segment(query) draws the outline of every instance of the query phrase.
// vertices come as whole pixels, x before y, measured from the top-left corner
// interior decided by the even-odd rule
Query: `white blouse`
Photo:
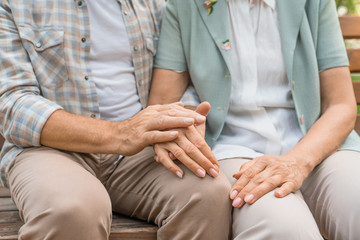
[[[251,158],[264,154],[271,154],[278,155],[283,154],[292,149],[303,136],[298,124],[290,86],[287,77],[281,46],[281,42],[275,0],[227,0],[231,31],[232,73],[232,89],[229,110],[223,130],[213,150],[216,157],[220,160],[226,158],[238,157]]]

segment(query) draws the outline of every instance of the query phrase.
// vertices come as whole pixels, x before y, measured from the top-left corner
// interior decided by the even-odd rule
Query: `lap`
[[[159,215],[165,214],[164,210],[176,213],[184,202],[188,202],[189,200],[198,198],[198,201],[202,201],[206,204],[212,201],[216,204],[217,199],[221,198],[222,202],[226,202],[231,206],[228,194],[231,186],[227,180],[224,174],[220,174],[217,178],[213,178],[207,175],[204,179],[196,176],[180,162],[176,162],[184,170],[184,175],[181,180],[162,165],[153,160],[154,152],[152,148],[148,147],[141,152],[133,156],[122,159],[108,181],[106,186],[112,200],[114,210],[123,214],[134,216],[141,219],[149,219],[153,220],[158,224]],[[217,196],[213,196],[208,199],[203,199],[205,193],[213,194],[215,192],[219,193]],[[150,212],[155,214],[149,217]],[[199,212],[203,211],[199,208]]]
[[[100,203],[109,212],[111,206],[109,198],[105,188],[88,166],[84,166],[84,161],[74,155],[70,154],[46,147],[39,147],[35,148],[30,148],[21,153],[15,160],[14,164],[9,171],[9,184],[13,200],[16,204],[24,221],[50,208],[62,207],[81,204],[84,206],[90,205],[92,201],[94,205]]]
[[[305,199],[313,214],[319,226],[321,232],[327,237],[331,239],[353,239],[360,235],[360,229],[356,226],[360,219],[360,209],[359,205],[360,199],[360,177],[359,173],[360,165],[360,153],[353,151],[338,151],[326,159],[314,169],[305,181],[301,189]]]
[[[322,239],[313,217],[300,191],[290,194],[283,198],[278,198],[274,196],[274,191],[270,191],[252,205],[245,204],[241,209],[235,208],[233,210],[233,231],[235,239]],[[233,185],[237,180],[231,176],[238,171],[241,165],[250,160],[248,159],[232,158],[228,159],[220,160],[220,165],[221,169],[226,175],[231,183]]]

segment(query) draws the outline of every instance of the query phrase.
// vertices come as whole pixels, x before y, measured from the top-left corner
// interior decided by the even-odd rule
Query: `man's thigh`
[[[13,200],[19,209],[21,215],[25,221],[33,216],[33,215],[45,210],[50,207],[56,206],[56,204],[65,205],[67,201],[78,199],[81,201],[84,199],[93,199],[94,194],[102,197],[101,201],[110,203],[106,190],[97,178],[91,173],[91,169],[86,165],[84,161],[75,155],[45,147],[35,147],[27,149],[17,156],[14,163],[9,172],[9,184]],[[92,196],[87,196],[88,193]]]
[[[276,198],[273,190],[263,196],[252,205],[245,204],[241,209],[233,208],[233,235],[234,239],[272,239],[276,240],[289,239],[322,239],[313,217],[300,192],[292,193],[283,198]],[[248,159],[235,158],[220,160],[220,166],[233,185],[237,180],[231,176],[238,171],[241,165],[251,160]]]
[[[110,199],[105,188],[99,180],[82,165],[86,163],[78,155],[64,152],[45,147],[28,148],[16,158],[14,164],[11,168],[9,174],[9,184],[13,200],[19,209],[20,216],[25,223],[19,231],[19,238],[24,239],[107,239],[110,233],[111,217],[112,212]]]
[[[126,157],[120,161],[117,168],[109,179],[106,186],[113,204],[114,211],[127,215],[154,222],[160,226],[166,223],[177,214],[195,202],[201,206],[193,207],[190,214],[193,219],[202,217],[213,210],[219,212],[219,219],[230,218],[231,203],[229,197],[230,185],[224,174],[220,174],[217,178],[213,178],[207,175],[203,179],[196,176],[180,162],[176,162],[184,170],[184,175],[182,179],[179,178],[153,159],[154,153],[152,147],[148,147],[141,152],[133,156]],[[217,223],[216,219],[204,219],[208,224]],[[215,209],[218,203],[220,209]],[[183,222],[192,221],[183,219]],[[184,207],[187,203],[188,206]]]

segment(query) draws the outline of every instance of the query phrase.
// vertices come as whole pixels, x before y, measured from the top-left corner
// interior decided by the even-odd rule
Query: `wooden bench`
[[[353,75],[353,86],[358,106],[358,109],[360,109],[359,104],[360,106],[360,48],[347,48],[348,57],[350,62],[350,70]],[[344,39],[358,39],[360,42],[360,16],[343,16],[339,18],[342,32]],[[358,114],[355,129],[360,135],[360,114]]]
[[[117,214],[113,214],[113,219],[111,229],[110,240],[152,240],[156,240],[157,227],[154,225]],[[18,211],[10,196],[9,190],[2,187],[0,187],[0,240],[18,240],[18,230],[23,224],[19,217]]]

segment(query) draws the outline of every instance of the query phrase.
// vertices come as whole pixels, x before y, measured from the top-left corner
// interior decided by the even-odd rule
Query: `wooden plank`
[[[17,208],[15,204],[14,203],[11,198],[0,198],[0,211],[8,211],[17,210]]]
[[[156,226],[143,221],[132,219],[118,214],[114,214],[111,229],[110,240],[133,240],[137,239],[148,240],[156,240],[156,236],[157,228]],[[17,239],[17,234],[19,229],[23,224],[19,217],[18,211],[9,211],[5,212],[0,212],[0,240],[8,240]]]
[[[360,73],[360,49],[347,49],[347,52],[350,64],[350,71],[353,73]]]
[[[355,128],[354,128],[356,132],[360,135],[360,114],[357,115],[356,125],[355,123]]]
[[[112,221],[110,240],[130,240],[137,239],[152,240],[156,240],[156,235],[158,227],[143,221],[132,219],[118,214],[114,214],[113,217],[113,223]]]
[[[357,104],[359,105],[360,103],[360,82],[356,81],[353,82],[353,87],[356,99]]]
[[[360,16],[343,16],[339,17],[340,27],[341,25],[342,32],[344,39],[360,38]]]
[[[1,183],[0,185],[0,198],[6,197],[10,197],[10,193],[9,189],[1,187]]]

